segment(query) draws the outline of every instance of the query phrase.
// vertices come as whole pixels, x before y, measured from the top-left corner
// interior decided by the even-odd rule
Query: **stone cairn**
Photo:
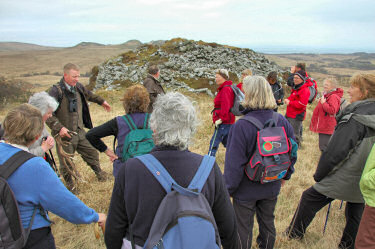
[[[102,88],[109,90],[116,89],[129,85],[137,83],[141,83],[147,74],[147,69],[150,63],[159,65],[161,72],[159,81],[166,87],[174,90],[183,89],[193,92],[204,92],[211,96],[217,87],[215,83],[215,70],[221,68],[227,69],[230,73],[230,77],[234,83],[238,83],[240,75],[243,70],[248,68],[252,69],[254,75],[259,75],[266,76],[271,71],[277,71],[280,76],[285,72],[277,65],[273,62],[271,62],[262,55],[257,53],[250,49],[233,47],[211,43],[176,38],[171,40],[162,42],[144,44],[134,50],[126,52],[99,65],[96,69],[90,80],[95,89]]]

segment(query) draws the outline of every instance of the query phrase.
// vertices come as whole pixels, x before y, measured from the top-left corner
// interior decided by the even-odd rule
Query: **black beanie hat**
[[[302,79],[304,83],[306,80],[306,72],[302,70],[298,71],[294,74],[296,75]]]

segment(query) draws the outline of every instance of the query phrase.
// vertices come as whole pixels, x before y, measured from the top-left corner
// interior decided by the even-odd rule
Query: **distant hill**
[[[135,49],[141,46],[142,44],[143,43],[138,40],[130,40],[126,42],[121,44],[114,45],[110,45],[108,46],[114,47],[126,49]]]
[[[92,42],[82,42],[78,44],[73,47],[101,47],[106,45],[98,43]]]
[[[57,49],[62,49],[58,47],[43,46],[29,43],[13,42],[0,42],[0,51],[35,51]]]

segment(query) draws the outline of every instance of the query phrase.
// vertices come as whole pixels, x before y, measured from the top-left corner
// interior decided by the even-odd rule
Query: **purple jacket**
[[[246,176],[244,169],[256,147],[257,133],[257,128],[252,124],[245,120],[239,119],[231,128],[229,133],[226,151],[224,174],[226,184],[229,194],[235,199],[241,201],[251,201],[276,197],[279,194],[281,186],[281,181],[277,181],[264,184],[252,181]],[[257,118],[260,122],[264,123],[272,118],[273,110],[246,110],[245,115]],[[295,141],[293,129],[289,122],[280,113],[277,126],[284,126],[287,136]],[[288,180],[294,171],[294,161],[288,171],[284,179]]]

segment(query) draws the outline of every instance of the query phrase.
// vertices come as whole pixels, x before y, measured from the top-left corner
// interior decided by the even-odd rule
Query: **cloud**
[[[190,39],[211,41],[221,43],[234,45],[247,44],[257,44],[275,46],[296,45],[323,46],[333,45],[346,46],[361,46],[375,43],[375,17],[373,13],[375,2],[368,0],[321,0],[297,2],[287,0],[283,1],[275,0],[189,0],[106,0],[79,0],[54,1],[40,0],[1,0],[0,5],[0,40],[37,41],[42,37],[53,45],[57,45],[61,42],[74,44],[77,40],[88,39],[93,42],[108,43],[123,42],[130,39],[139,39],[145,42],[152,40],[167,39],[179,36]]]

